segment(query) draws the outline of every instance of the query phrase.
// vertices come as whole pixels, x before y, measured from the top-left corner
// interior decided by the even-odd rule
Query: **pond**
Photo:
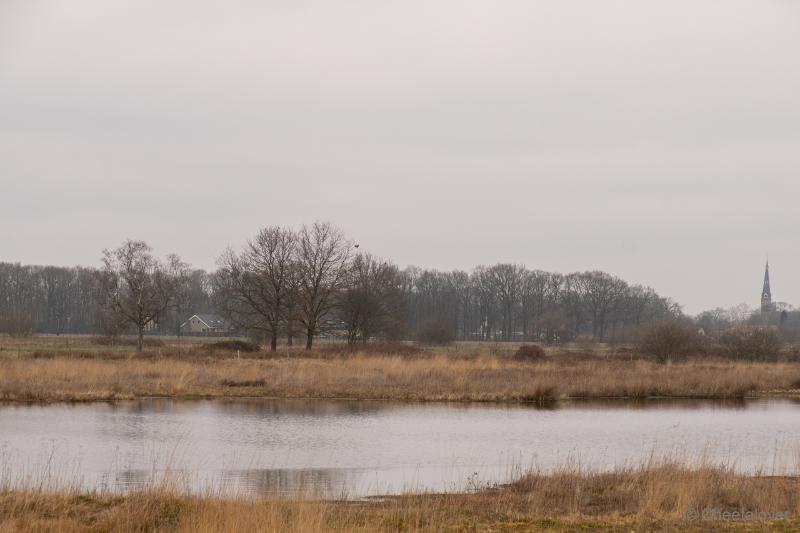
[[[357,497],[413,491],[467,490],[504,482],[530,468],[546,471],[569,463],[587,469],[605,469],[623,465],[634,466],[665,454],[693,461],[724,462],[744,471],[795,472],[800,440],[800,403],[789,400],[764,400],[728,403],[707,401],[567,402],[548,409],[522,405],[275,400],[191,400],[148,399],[113,403],[60,404],[8,404],[0,406],[0,485],[92,488],[119,491],[165,482],[199,493],[276,496],[302,494],[315,497]]]

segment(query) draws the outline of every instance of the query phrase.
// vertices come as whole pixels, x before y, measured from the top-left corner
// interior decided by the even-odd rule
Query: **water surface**
[[[676,453],[691,459],[732,462],[741,470],[793,471],[800,438],[800,404],[786,399],[730,403],[697,401],[627,402],[569,402],[550,409],[492,404],[409,404],[382,402],[263,400],[224,400],[190,401],[150,399],[129,402],[39,405],[17,404],[0,406],[0,483],[56,486],[73,485],[120,491],[167,478],[190,490],[265,495],[291,495],[300,492],[322,497],[354,497],[417,490],[462,490],[506,481],[526,468],[548,469],[567,463],[579,463],[583,468],[602,469],[643,463],[653,454]]]

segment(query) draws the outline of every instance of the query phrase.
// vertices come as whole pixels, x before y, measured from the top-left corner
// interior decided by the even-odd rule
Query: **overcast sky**
[[[0,260],[26,263],[98,265],[101,250],[132,237],[150,242],[158,253],[176,252],[197,267],[212,268],[223,247],[239,245],[263,225],[297,225],[319,219],[334,221],[365,249],[401,264],[450,269],[505,261],[560,272],[600,268],[680,301],[688,312],[743,302],[757,306],[766,253],[771,257],[774,299],[800,305],[800,247],[798,241],[800,182],[800,3],[795,0],[505,0],[501,1],[371,0],[0,0]]]

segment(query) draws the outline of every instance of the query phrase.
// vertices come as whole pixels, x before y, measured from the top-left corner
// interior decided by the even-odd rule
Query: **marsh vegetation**
[[[797,394],[800,387],[800,366],[790,361],[743,361],[709,357],[686,358],[664,365],[629,348],[571,346],[557,349],[521,351],[512,344],[461,343],[448,347],[419,348],[407,343],[350,348],[343,344],[320,345],[316,350],[251,351],[249,345],[229,341],[162,343],[136,355],[128,342],[109,347],[88,337],[6,340],[0,352],[0,400],[60,401],[126,399],[149,396],[182,397],[237,397],[384,399],[423,401],[483,401],[548,402],[570,398],[646,398],[653,397],[732,398]]]
[[[249,531],[313,533],[318,532],[419,532],[527,531],[531,532],[594,531],[788,531],[800,528],[800,484],[795,477],[758,475],[743,476],[726,467],[702,466],[691,468],[675,461],[653,461],[640,467],[590,473],[570,464],[549,473],[529,472],[506,486],[477,488],[471,492],[458,494],[415,494],[358,501],[325,501],[301,499],[231,499],[210,494],[203,496],[187,496],[167,481],[163,486],[122,495],[69,491],[51,492],[8,488],[0,491],[0,531],[35,532],[123,532],[146,531],[217,532]],[[761,518],[726,520],[711,514],[705,519],[695,518],[695,513],[708,509],[721,512],[761,512]]]

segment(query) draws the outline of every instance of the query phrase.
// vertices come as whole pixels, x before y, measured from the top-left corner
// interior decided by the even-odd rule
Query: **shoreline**
[[[372,497],[355,500],[264,496],[236,498],[219,494],[187,495],[164,484],[120,494],[73,490],[0,489],[0,530],[93,532],[140,531],[227,531],[306,532],[391,532],[412,531],[420,533],[491,531],[561,532],[581,530],[623,532],[634,531],[788,531],[800,528],[800,484],[795,476],[750,476],[736,473],[723,466],[686,467],[680,463],[655,461],[638,468],[620,468],[603,472],[589,472],[567,466],[549,473],[527,472],[511,483],[459,493],[424,493]]]
[[[768,392],[745,396],[655,396],[648,397],[632,396],[576,396],[559,398],[542,402],[513,399],[416,399],[365,397],[351,397],[240,395],[139,395],[127,397],[107,397],[60,399],[0,398],[0,406],[25,404],[36,405],[109,403],[149,400],[203,401],[246,401],[251,400],[284,401],[335,402],[364,402],[413,404],[435,404],[518,406],[547,408],[572,403],[618,402],[623,403],[679,402],[689,402],[704,401],[717,403],[728,402],[750,402],[766,400],[800,400],[800,390]]]

